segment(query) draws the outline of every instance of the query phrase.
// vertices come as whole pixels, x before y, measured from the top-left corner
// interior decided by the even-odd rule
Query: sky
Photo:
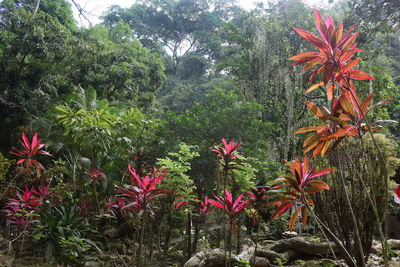
[[[93,25],[98,24],[100,21],[99,16],[101,16],[103,12],[107,11],[108,7],[112,5],[118,5],[124,8],[130,7],[134,4],[135,0],[75,0],[75,2],[79,4],[83,9],[89,13],[87,17]],[[237,3],[242,7],[246,9],[251,10],[254,6],[255,0],[237,0]],[[79,18],[79,14],[76,8],[73,5],[74,17],[78,21],[79,25],[87,26],[89,24],[83,18],[81,19]],[[314,6],[314,5],[318,6],[327,4],[327,0],[303,0],[309,5]],[[260,2],[261,0],[256,1]]]

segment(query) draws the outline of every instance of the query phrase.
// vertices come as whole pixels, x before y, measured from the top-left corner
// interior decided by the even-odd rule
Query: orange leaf
[[[329,147],[330,143],[331,143],[332,139],[328,140],[327,140],[324,145],[321,152],[321,156],[324,156],[326,152]]]
[[[304,226],[305,226],[307,221],[307,210],[306,206],[304,206],[301,208],[302,220]]]
[[[312,180],[307,183],[313,187],[317,187],[315,188],[330,190],[330,187],[324,182],[320,180]]]
[[[359,63],[360,59],[360,58],[353,60],[349,62],[343,67],[341,71],[343,72],[341,73],[344,73],[348,71],[354,67]]]
[[[324,85],[324,82],[320,82],[320,83],[315,84],[306,90],[304,93],[308,93],[316,89],[320,86]]]
[[[311,58],[320,57],[320,54],[316,52],[302,52],[304,53],[300,53],[288,59],[291,60],[298,61],[305,58],[309,59]]]
[[[313,156],[314,157],[320,153],[325,143],[326,142],[322,142],[314,149]]]
[[[319,33],[327,42],[327,36],[326,38],[325,33],[327,29],[326,25],[320,14],[316,8],[314,8],[315,19],[315,23]]]
[[[342,50],[342,52],[345,52],[355,41],[355,40],[357,37],[359,33],[360,32],[357,32],[351,36],[344,44]]]
[[[327,93],[328,101],[331,101],[333,97],[333,95],[335,91],[335,84],[331,82],[328,87]]]
[[[324,61],[320,58],[316,58],[316,59],[311,60],[303,67],[302,72],[304,72],[310,69],[316,65],[321,63]]]
[[[302,128],[301,128],[296,131],[295,130],[295,134],[305,133],[309,132],[316,131],[319,129],[319,126],[306,126]]]
[[[353,106],[351,102],[345,97],[341,96],[339,100],[342,107],[347,114],[350,115],[352,120],[354,121],[354,118],[355,114]]]
[[[293,228],[297,218],[299,212],[301,208],[302,207],[300,207],[295,210],[295,211],[292,215],[289,226],[289,231],[291,232]]]
[[[373,97],[373,93],[371,93],[371,94],[367,96],[367,98],[363,101],[361,105],[360,105],[362,113],[363,114],[365,115],[365,113]],[[360,116],[362,116],[361,113]]]
[[[319,118],[321,119],[324,115],[324,114],[320,108],[316,105],[310,101],[306,101],[306,103],[309,108],[314,114],[315,115]]]
[[[335,47],[338,44],[342,37],[343,29],[343,24],[344,23],[340,22],[338,28],[336,32],[336,40]]]

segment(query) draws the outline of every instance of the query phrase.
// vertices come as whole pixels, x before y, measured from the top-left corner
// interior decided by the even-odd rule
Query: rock
[[[182,250],[177,250],[175,251],[174,251],[170,253],[169,252],[169,256],[177,261],[182,262],[184,262],[185,258],[185,256]]]
[[[272,266],[269,261],[265,258],[260,257],[256,257],[254,263],[250,266],[255,267],[267,267]]]
[[[191,267],[202,266],[200,265],[204,258],[204,252],[198,252],[189,259],[184,265],[184,267]]]
[[[282,236],[285,238],[289,238],[296,237],[298,235],[297,232],[293,231],[292,232],[288,231],[284,232],[283,231]]]
[[[249,262],[249,264],[250,262],[252,267],[266,267],[271,266],[270,263],[270,261],[266,258],[256,256],[254,259],[254,247],[251,247],[243,251],[236,257],[238,261],[243,259]]]
[[[390,239],[387,241],[390,248],[396,250],[400,249],[400,240],[396,239]]]
[[[103,262],[89,261],[87,262],[85,262],[84,267],[100,267],[104,266]]]
[[[217,249],[202,251],[197,253],[188,260],[184,265],[184,267],[215,267],[224,266],[225,264],[225,253],[223,249],[217,248]],[[232,260],[236,257],[232,252]]]
[[[254,249],[255,251],[254,247],[249,247],[251,248],[248,248],[244,250],[238,255],[236,256],[241,259],[245,259],[249,261],[254,257]]]

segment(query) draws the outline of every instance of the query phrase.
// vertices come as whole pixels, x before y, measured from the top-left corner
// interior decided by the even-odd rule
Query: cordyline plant
[[[222,161],[223,177],[223,188],[225,192],[226,187],[226,183],[228,176],[228,174],[229,170],[233,170],[238,168],[237,165],[238,157],[242,156],[236,153],[236,149],[237,150],[241,144],[241,142],[235,143],[234,143],[232,139],[229,144],[228,144],[224,138],[222,138],[222,142],[224,147],[220,146],[219,145],[217,149],[211,149],[211,151],[218,153],[217,162],[220,164]],[[234,189],[235,181],[233,176],[231,182],[232,186],[233,194],[234,195]],[[217,190],[219,194],[219,187]]]
[[[95,197],[98,209],[99,214],[100,212],[100,205],[99,203],[97,190],[96,186],[96,182],[99,181],[104,181],[104,177],[101,175],[104,175],[104,173],[100,171],[100,168],[96,170],[95,166],[93,164],[92,166],[92,170],[88,170],[88,169],[85,170],[93,185]]]
[[[138,175],[135,169],[129,164],[128,168],[130,173],[130,184],[123,187],[124,188],[117,187],[117,189],[121,194],[116,197],[124,200],[126,204],[120,210],[125,210],[127,209],[134,210],[141,219],[140,234],[136,265],[141,267],[141,254],[143,243],[146,224],[148,215],[152,218],[154,214],[152,202],[154,199],[169,193],[174,193],[170,190],[156,188],[156,185],[164,180],[166,172],[162,173],[157,170],[151,170],[151,176],[145,176],[142,180]]]
[[[223,138],[222,139],[223,147],[218,145],[217,149],[210,149],[218,154],[217,159],[218,166],[217,167],[219,172],[219,165],[222,164],[222,174],[223,188],[224,198],[227,199],[226,192],[226,185],[229,174],[228,172],[231,171],[231,181],[232,195],[235,199],[236,191],[236,185],[233,170],[238,168],[238,163],[240,155],[237,154],[237,150],[242,142],[234,143],[232,139],[228,145],[227,141]],[[221,186],[221,178],[218,174],[217,181],[217,194],[220,194]],[[217,246],[220,242],[220,229],[217,235]],[[224,238],[225,236],[225,230],[224,232]],[[217,216],[217,221],[218,219],[219,216]],[[218,220],[217,224],[219,224]],[[226,252],[226,245],[225,250]]]
[[[10,153],[20,157],[16,164],[20,164],[25,163],[26,170],[27,168],[28,170],[32,164],[36,169],[38,169],[45,170],[44,166],[34,158],[35,156],[39,155],[43,155],[52,157],[54,156],[44,150],[40,150],[46,145],[41,143],[41,139],[37,139],[37,133],[34,135],[31,142],[28,140],[24,132],[22,134],[22,140],[19,140],[19,143],[22,145],[23,149],[19,150],[14,147],[13,147],[11,152]]]
[[[217,207],[225,212],[229,217],[229,226],[230,224],[229,231],[228,242],[229,256],[228,261],[226,258],[226,266],[230,266],[231,262],[232,230],[234,235],[236,235],[236,220],[235,222],[236,217],[239,213],[243,212],[245,208],[249,207],[248,200],[240,202],[243,197],[244,193],[243,193],[235,200],[233,200],[232,196],[229,191],[225,188],[225,198],[215,196],[216,200],[208,200],[211,206]]]
[[[281,192],[283,196],[271,202],[278,205],[275,210],[270,219],[279,218],[284,213],[294,206],[295,210],[292,214],[289,226],[289,231],[292,231],[298,215],[301,211],[303,225],[306,225],[307,219],[307,208],[310,206],[314,207],[314,203],[310,196],[310,194],[319,192],[323,190],[330,190],[329,186],[324,181],[312,179],[324,175],[333,171],[335,169],[326,169],[316,170],[314,166],[311,170],[309,167],[309,159],[305,156],[302,163],[296,158],[293,164],[285,160],[290,169],[290,174],[276,180],[278,182],[285,182],[281,187],[290,186],[291,190],[287,192]]]
[[[43,204],[46,199],[52,195],[52,192],[48,190],[48,185],[44,187],[38,187],[38,191],[32,186],[30,190],[26,184],[25,186],[25,191],[16,193],[17,198],[9,198],[4,210],[3,211],[6,215],[8,222],[13,225],[17,226],[18,231],[20,232],[27,228],[33,221],[35,216],[37,212]]]
[[[331,16],[324,21],[318,11],[314,7],[315,23],[321,39],[303,29],[293,28],[299,35],[310,42],[314,46],[318,48],[319,52],[304,52],[288,59],[296,61],[293,65],[305,64],[303,72],[314,68],[309,81],[311,87],[304,93],[308,93],[321,86],[325,86],[327,99],[330,104],[330,108],[322,107],[322,109],[310,101],[306,104],[313,113],[323,124],[316,126],[309,126],[299,129],[296,133],[316,132],[304,141],[303,147],[307,147],[303,153],[313,150],[314,157],[320,153],[322,157],[328,152],[333,152],[345,138],[362,137],[365,133],[370,132],[375,146],[379,153],[381,162],[385,166],[385,161],[373,136],[372,132],[380,129],[373,123],[368,122],[366,115],[375,107],[389,101],[385,99],[368,109],[374,94],[371,94],[361,102],[356,92],[353,80],[370,80],[375,79],[364,71],[352,69],[359,63],[360,58],[352,59],[354,54],[361,51],[355,42],[359,32],[351,33],[356,25],[352,26],[348,31],[343,34],[343,25],[341,21],[336,29]],[[357,226],[357,222],[354,216],[349,198],[345,187],[345,183],[342,176],[342,184],[344,188],[356,232],[356,237],[361,256],[360,264],[365,267],[365,261]],[[386,265],[387,263],[387,247],[386,236],[380,231],[382,246]],[[361,181],[368,196],[379,224],[380,225],[378,212],[364,182]],[[295,192],[302,188],[291,180],[290,184]],[[322,81],[313,84],[315,76],[322,73]],[[288,202],[274,215],[279,215],[292,202]],[[349,264],[356,265],[355,260],[351,257],[346,259]],[[385,167],[386,187],[387,189],[387,171]],[[385,202],[387,207],[388,197],[386,192]],[[303,204],[310,204],[305,197]],[[387,214],[387,208],[385,209],[385,218]],[[360,174],[359,179],[363,180]]]

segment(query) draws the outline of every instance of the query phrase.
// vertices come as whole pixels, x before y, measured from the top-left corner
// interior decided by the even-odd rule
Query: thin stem
[[[343,245],[341,242],[330,230],[317,216],[312,210],[307,203],[305,205],[314,218],[317,224],[321,230],[328,242],[328,245],[336,260],[337,262],[337,259],[333,249],[329,242],[329,240],[326,236],[326,232],[334,241],[334,242],[340,249],[345,255],[344,256],[347,260],[353,264],[353,266],[357,267],[357,265],[355,261],[348,251]]]
[[[389,266],[388,265],[388,248],[387,244],[388,230],[388,204],[389,194],[387,188],[388,190],[388,174],[386,166],[386,162],[376,141],[372,132],[368,131],[373,141],[374,145],[378,152],[379,157],[381,162],[384,167],[383,169],[384,173],[385,181],[385,197],[384,199],[385,203],[384,213],[383,217],[385,226],[384,245],[383,247],[382,245],[382,250],[384,258],[384,261],[385,267]],[[353,93],[350,89],[350,85],[348,81],[344,76],[339,67],[337,62],[335,62],[336,68],[344,81],[346,82],[346,84],[345,88],[350,91],[350,92],[352,96],[356,101],[355,101],[363,119],[364,119],[367,126],[368,128],[370,124],[366,116],[360,106]]]
[[[349,196],[346,185],[345,184],[343,172],[340,170],[342,170],[340,162],[341,161],[337,159],[337,161],[339,165],[340,173],[339,177],[345,194],[346,200],[348,206],[350,211],[351,217],[353,221],[356,237],[359,249],[361,261],[361,266],[365,267],[365,258],[363,249],[360,236],[356,218],[355,217],[354,213]]]
[[[381,242],[382,248],[384,247],[384,243],[383,243],[385,239],[384,234],[382,230],[382,223],[380,220],[375,198],[376,197],[372,198],[366,185],[359,171],[356,167],[355,164],[346,151],[340,146],[340,148],[351,164],[356,172],[357,176],[361,183],[365,191],[370,203],[372,207],[372,209],[377,220],[379,233]],[[372,188],[371,189],[371,193],[374,194]]]

